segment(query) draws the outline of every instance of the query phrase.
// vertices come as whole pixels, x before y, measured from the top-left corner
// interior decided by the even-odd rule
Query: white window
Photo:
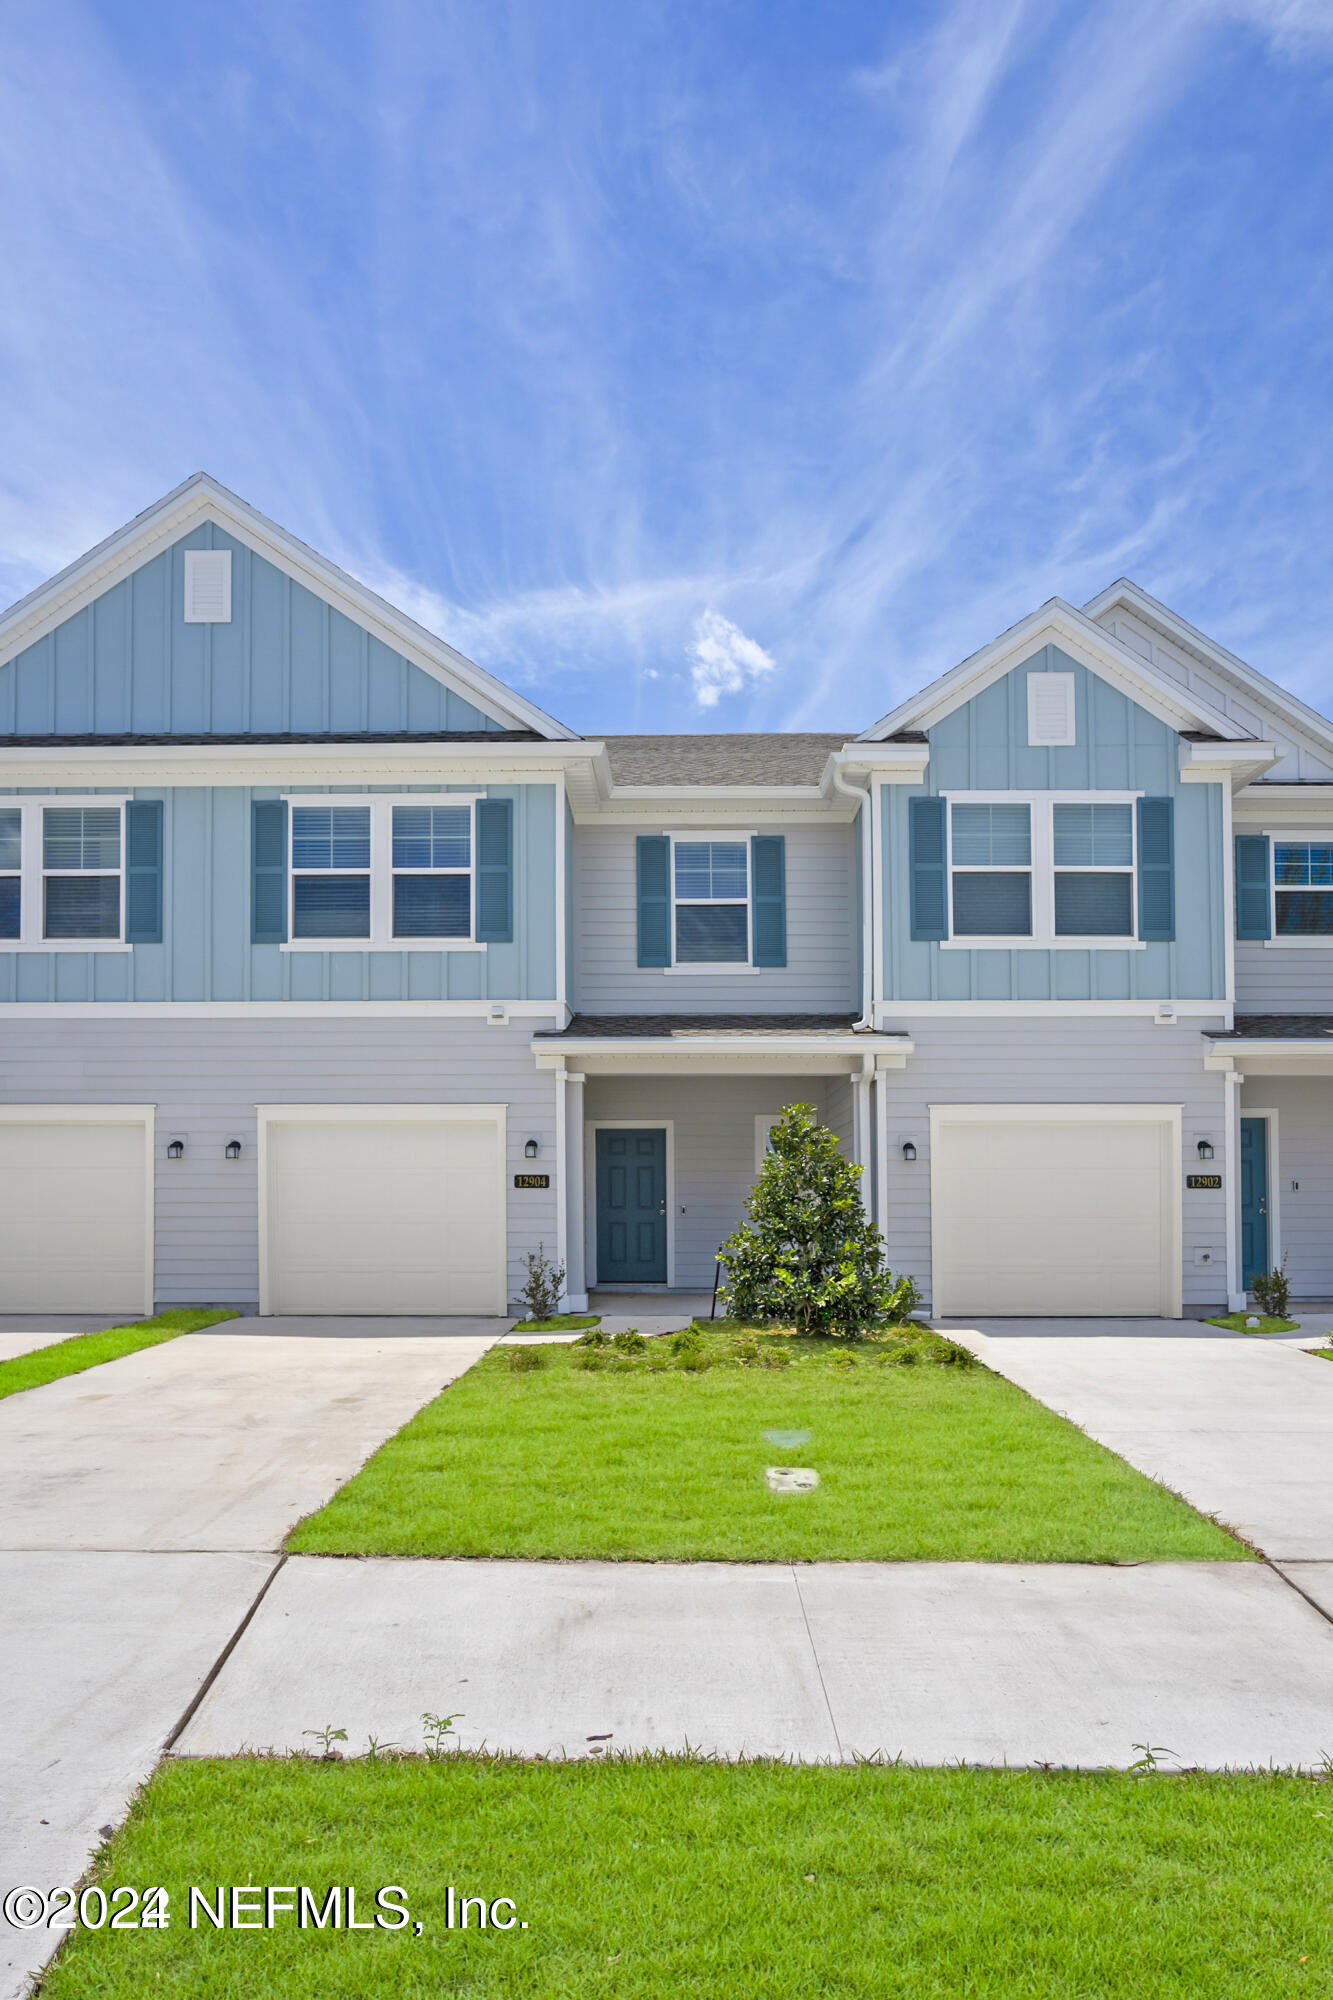
[[[948,944],[958,948],[1029,947],[1136,948],[1136,794],[954,795],[948,798],[948,856],[951,918]]]
[[[1333,842],[1326,837],[1273,837],[1272,844],[1274,903],[1273,937],[1281,939],[1333,939]]]
[[[74,951],[129,949],[124,943],[124,799],[26,799],[0,804],[0,949]]]
[[[1066,747],[1075,745],[1075,676],[1069,673],[1029,673],[1026,678],[1028,717],[1028,742],[1030,747]]]
[[[231,621],[231,550],[186,550],[185,555],[184,578],[184,621],[188,623],[225,623]]]
[[[672,836],[672,915],[673,963],[678,966],[748,966],[751,956],[749,897],[749,839],[745,835]]]
[[[290,828],[289,949],[484,949],[474,942],[475,795],[410,796],[330,800],[304,794],[288,799]]]

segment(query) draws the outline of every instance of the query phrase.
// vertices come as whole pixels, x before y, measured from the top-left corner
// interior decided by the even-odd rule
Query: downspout
[[[872,830],[871,825],[872,793],[868,777],[865,787],[849,783],[843,775],[840,760],[836,757],[831,761],[830,774],[833,788],[857,803],[861,838],[862,946],[861,1016],[853,1025],[853,1032],[873,1032],[874,954],[875,927],[874,908],[877,886],[872,879]]]

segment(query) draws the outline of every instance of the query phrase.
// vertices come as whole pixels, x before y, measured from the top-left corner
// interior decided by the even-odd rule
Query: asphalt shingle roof
[[[1333,1039],[1333,1013],[1314,1014],[1273,1014],[1235,1015],[1233,1030],[1211,1033],[1209,1039]]]
[[[604,739],[615,784],[640,786],[683,785],[741,786],[746,785],[818,785],[829,754],[856,738],[856,730],[841,733],[609,736]]]
[[[576,1015],[561,1033],[542,1034],[534,1038],[558,1040],[676,1038],[704,1035],[752,1036],[781,1034],[800,1035],[845,1035],[851,1030],[857,1017],[850,1014],[722,1014],[710,1015],[668,1014],[621,1015],[612,1016]]]

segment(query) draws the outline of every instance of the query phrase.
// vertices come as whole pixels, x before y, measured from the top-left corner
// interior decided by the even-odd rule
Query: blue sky
[[[1124,573],[1326,713],[1333,707],[1333,264],[1333,0],[878,0],[672,0],[376,1],[376,5],[9,0],[0,73],[0,599],[18,596],[201,466],[575,727],[597,730],[860,727],[1054,593],[1079,602]]]

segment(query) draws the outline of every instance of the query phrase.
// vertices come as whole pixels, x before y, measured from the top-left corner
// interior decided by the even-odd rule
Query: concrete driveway
[[[1333,1562],[1333,1364],[1304,1352],[1299,1342],[1212,1333],[1214,1337],[1123,1338],[1107,1332],[1105,1322],[1087,1321],[1079,1331],[1051,1333],[1050,1322],[983,1321],[946,1323],[951,1336],[965,1342],[986,1363],[1200,1510],[1216,1517],[1277,1562]]]
[[[110,1316],[68,1315],[0,1315],[0,1361],[8,1360],[83,1333],[94,1332],[123,1322]]]
[[[248,1321],[233,1331],[190,1335],[0,1401],[0,1889],[77,1883],[104,1828],[117,1822],[280,1565],[277,1550],[294,1522],[329,1498],[380,1444],[505,1331],[509,1322],[361,1323],[355,1333],[319,1338],[302,1325]],[[58,1940],[44,1932],[15,1932],[0,1922],[0,1996],[20,1994]]]

